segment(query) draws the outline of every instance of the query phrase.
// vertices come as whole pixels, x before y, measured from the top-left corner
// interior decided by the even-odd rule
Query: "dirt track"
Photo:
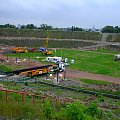
[[[102,80],[111,82],[120,84],[120,78],[116,78],[108,76],[102,75],[91,73],[80,71],[74,70],[67,68],[66,69],[66,77],[71,78],[83,78],[97,80]]]

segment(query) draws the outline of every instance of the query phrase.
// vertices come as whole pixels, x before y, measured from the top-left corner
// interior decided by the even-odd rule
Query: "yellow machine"
[[[13,53],[25,53],[29,51],[24,48],[20,47],[16,47],[11,49]]]
[[[62,72],[66,69],[65,68],[63,63],[59,63],[59,66],[58,64],[52,65],[53,64],[49,65],[40,66],[29,68],[21,69],[10,72],[9,73],[8,71],[9,75],[14,75],[14,74],[18,75],[19,74],[23,74],[23,75],[31,77],[36,76],[42,76],[50,74],[56,74],[58,72]]]
[[[49,51],[48,48],[48,43],[49,37],[47,37],[45,41],[45,49],[42,53],[45,55],[52,55],[53,53],[53,51]]]
[[[52,55],[54,53],[51,51],[45,50],[43,53],[43,54],[48,55]]]
[[[26,72],[26,75],[32,77],[30,76],[40,75],[47,74],[47,73],[49,69],[47,68],[43,68],[41,69],[31,70]]]

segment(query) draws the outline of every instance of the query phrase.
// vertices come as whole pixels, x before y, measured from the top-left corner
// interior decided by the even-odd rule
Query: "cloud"
[[[38,25],[45,23],[50,24],[54,26],[61,26],[65,27],[74,25],[79,26],[86,27],[93,26],[93,24],[99,27],[104,25],[107,24],[111,24],[111,25],[115,24],[119,24],[120,19],[118,11],[119,13],[120,9],[120,1],[118,0],[2,0],[0,4],[0,23],[6,24],[5,23],[6,21],[9,22],[16,24],[26,24],[31,22],[32,23]]]

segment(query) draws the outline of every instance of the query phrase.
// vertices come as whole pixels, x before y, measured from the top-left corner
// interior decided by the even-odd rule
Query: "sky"
[[[74,26],[85,28],[92,28],[93,26],[96,28],[101,28],[107,25],[118,26],[120,25],[120,14],[119,16],[120,8],[120,0],[0,0],[0,24],[6,24],[8,23],[16,25],[21,24],[21,25],[32,24],[39,26],[42,24],[46,24],[50,25],[54,27],[64,27],[62,28]]]

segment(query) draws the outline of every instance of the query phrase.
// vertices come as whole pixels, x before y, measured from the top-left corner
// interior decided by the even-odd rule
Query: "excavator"
[[[53,53],[53,51],[48,50],[48,45],[49,35],[45,40],[45,46],[43,47],[45,47],[44,51],[41,52],[45,55],[52,55]]]

